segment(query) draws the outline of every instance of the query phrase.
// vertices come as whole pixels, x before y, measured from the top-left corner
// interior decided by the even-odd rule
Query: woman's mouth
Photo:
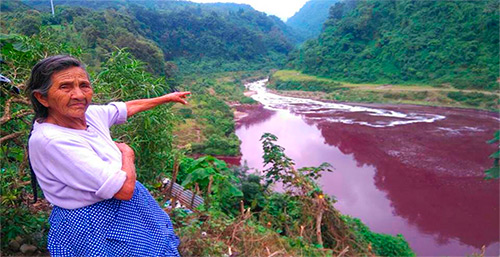
[[[69,105],[71,107],[82,108],[86,107],[86,104],[83,102],[79,103],[73,103]]]

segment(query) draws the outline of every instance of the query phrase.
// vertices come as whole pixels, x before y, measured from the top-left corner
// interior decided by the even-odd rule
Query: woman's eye
[[[70,87],[68,85],[64,84],[60,86],[60,89],[67,89]]]
[[[85,89],[89,89],[92,87],[90,86],[92,85],[88,84],[84,83],[86,84],[81,84],[81,86],[80,87]]]

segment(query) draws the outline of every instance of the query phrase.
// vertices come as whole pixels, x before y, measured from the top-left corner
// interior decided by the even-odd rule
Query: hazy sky
[[[259,11],[264,12],[271,15],[275,15],[285,21],[288,18],[294,15],[308,0],[191,0],[192,2],[205,3],[224,2],[241,3],[251,5],[255,9]]]

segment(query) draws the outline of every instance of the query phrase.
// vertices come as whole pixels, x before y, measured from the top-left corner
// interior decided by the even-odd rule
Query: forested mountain
[[[42,33],[47,30],[56,31],[57,37],[62,38],[70,44],[82,48],[85,61],[94,66],[98,65],[105,53],[113,51],[115,47],[127,47],[135,57],[147,63],[149,70],[158,74],[170,73],[177,70],[182,73],[205,72],[267,68],[282,65],[293,46],[291,42],[292,33],[282,21],[275,17],[256,11],[248,5],[232,4],[200,4],[183,1],[146,1],[115,0],[111,1],[55,1],[55,17],[50,16],[50,4],[46,1],[2,1],[2,33],[17,33],[27,35]]]
[[[338,3],[332,7],[323,31],[318,39],[306,42],[302,48],[291,55],[289,65],[304,72],[331,78],[356,82],[407,83],[412,82],[438,84],[449,83],[458,88],[497,88],[499,61],[499,2],[495,0],[471,1],[419,1],[409,0],[391,1],[380,0],[376,1],[350,1]]]
[[[310,0],[296,13],[286,21],[286,24],[295,30],[300,37],[300,43],[308,39],[316,37],[320,34],[324,23],[328,17],[330,7],[334,4],[340,0]]]
[[[179,64],[185,66],[190,63],[196,62],[201,70],[211,70],[215,67],[225,67],[230,66],[237,70],[247,69],[256,63],[265,64],[275,64],[280,62],[292,48],[292,45],[285,35],[284,30],[285,25],[276,17],[269,17],[265,14],[249,8],[241,8],[236,11],[231,10],[207,11],[197,6],[188,6],[172,11],[157,11],[139,6],[129,9],[131,14],[140,22],[148,28],[147,36],[159,44],[165,54],[166,60],[179,60]],[[231,68],[223,68],[227,70]]]

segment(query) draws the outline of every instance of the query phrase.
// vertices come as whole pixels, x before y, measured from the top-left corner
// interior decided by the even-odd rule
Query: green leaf
[[[19,37],[18,35],[14,34],[8,34],[0,33],[0,40],[5,40],[18,39]]]
[[[227,164],[223,161],[218,159],[215,159],[214,162],[215,167],[220,170],[226,169],[227,168]]]
[[[188,174],[182,183],[182,186],[185,187],[188,185],[190,185],[192,183],[193,179],[192,173]]]
[[[194,169],[201,165],[202,164],[208,164],[208,162],[215,159],[215,158],[209,155],[207,155],[199,158],[192,163],[189,169],[189,170]]]
[[[193,180],[194,182],[198,182],[202,180],[207,178],[212,173],[211,170],[213,169],[207,168],[208,169],[203,168],[199,168],[195,170],[190,174],[192,174]]]
[[[496,166],[497,167],[492,167],[492,168],[485,171],[486,176],[485,179],[498,179],[500,176],[500,167]]]
[[[232,197],[243,197],[243,193],[236,187],[232,184],[227,184],[227,189],[229,193],[230,193]]]
[[[494,138],[486,142],[489,144],[493,144],[497,142],[500,142],[500,130],[497,130],[494,135]]]
[[[13,44],[13,48],[18,51],[26,53],[27,52],[30,50],[29,47],[22,42],[17,42]]]

